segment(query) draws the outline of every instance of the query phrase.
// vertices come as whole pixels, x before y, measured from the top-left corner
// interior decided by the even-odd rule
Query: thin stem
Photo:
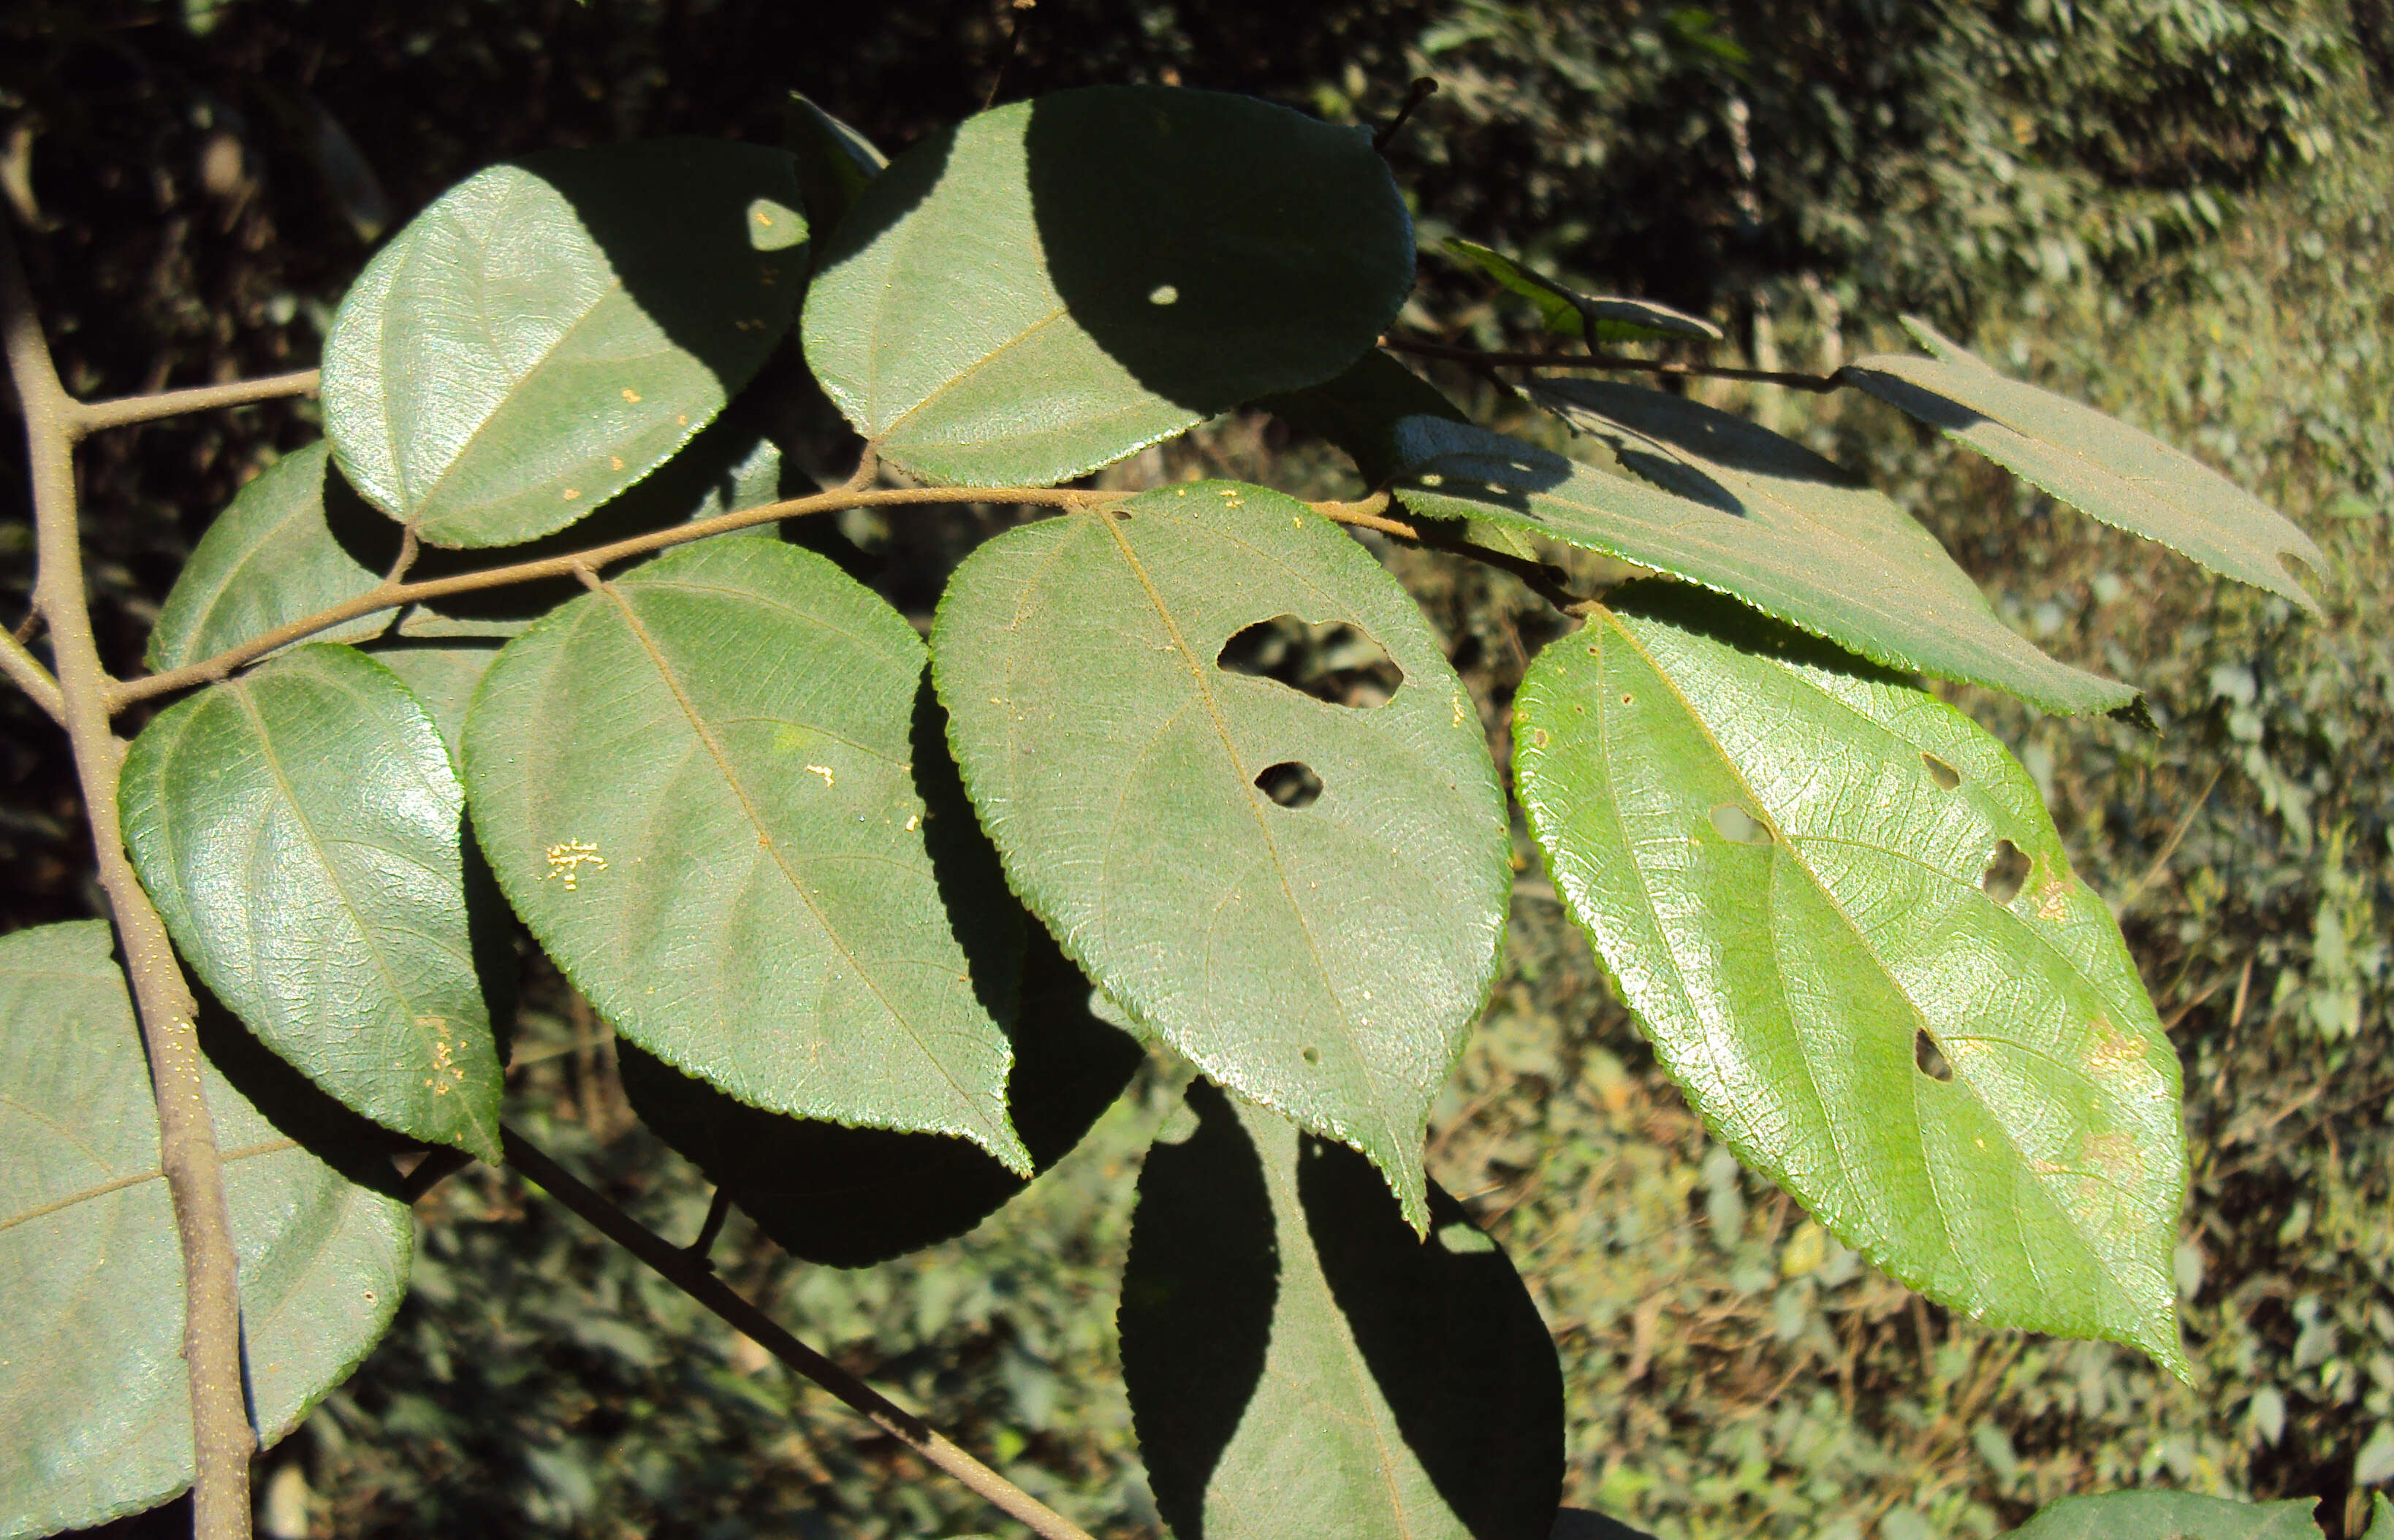
[[[61,693],[57,680],[40,662],[15,633],[0,634],[0,672],[5,672],[54,721],[63,725],[66,720]]]
[[[1374,530],[1430,549],[1470,559],[1513,575],[1558,609],[1574,616],[1585,616],[1596,601],[1571,593],[1563,584],[1567,574],[1550,565],[1477,545],[1388,515],[1387,510],[1394,505],[1392,496],[1385,490],[1355,502],[1324,502],[1309,504],[1318,513],[1335,522]]]
[[[1453,359],[1484,367],[1540,369],[1603,369],[1651,373],[1664,376],[1723,379],[1769,384],[1816,393],[1826,393],[1842,387],[1843,381],[1837,376],[1640,359],[1607,353],[1594,353],[1585,356],[1556,353],[1497,352],[1389,336],[1383,345],[1391,349],[1425,357]]]
[[[320,372],[312,369],[285,374],[87,403],[72,403],[72,415],[77,436],[93,431],[151,421],[176,415],[244,405],[294,395],[311,394],[318,390]]]
[[[1439,89],[1439,83],[1433,77],[1420,76],[1412,82],[1405,98],[1391,121],[1375,135],[1373,145],[1375,151],[1384,152],[1419,106]]]
[[[76,409],[57,377],[7,221],[0,217],[0,332],[25,422],[36,542],[36,603],[52,637],[62,722],[68,733],[93,840],[98,873],[120,943],[149,1059],[159,1123],[161,1161],[175,1214],[184,1272],[182,1353],[186,1363],[193,1432],[195,1540],[245,1540],[251,1533],[249,1465],[256,1444],[245,1402],[237,1270],[219,1154],[205,1099],[193,1000],[161,919],[125,857],[118,817],[119,774],[125,746],[109,726],[108,685],[86,607],[72,459]]]
[[[559,1166],[513,1129],[502,1129],[503,1148],[507,1162],[568,1208],[623,1246],[677,1287],[925,1458],[1046,1540],[1094,1540],[1088,1533],[1002,1477],[877,1391],[803,1343],[682,1249],[649,1230]]]
[[[727,1189],[718,1186],[712,1195],[709,1207],[698,1234],[685,1249],[685,1254],[710,1272],[715,1271],[710,1254],[727,1221],[732,1207],[732,1201]]]

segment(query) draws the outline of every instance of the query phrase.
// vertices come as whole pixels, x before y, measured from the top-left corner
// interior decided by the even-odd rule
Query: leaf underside
[[[934,630],[935,673],[967,786],[1017,891],[1108,996],[1222,1083],[1373,1157],[1417,1229],[1427,1222],[1420,1154],[1427,1110],[1490,985],[1510,889],[1503,805],[1475,709],[1410,597],[1367,554],[1328,522],[1283,494],[1230,484],[1192,484],[1153,490],[1115,510],[1072,515],[1014,530],[982,545],[954,576]],[[1343,623],[1384,648],[1403,679],[1391,699],[1369,708],[1336,705],[1223,665],[1223,647],[1242,630],[1288,614],[1311,626]],[[1268,790],[1273,768],[1307,765],[1321,788],[1311,806],[1281,805]]]
[[[182,1263],[169,1197],[160,1168],[158,1127],[147,1064],[105,922],[81,921],[23,930],[0,941],[0,1295],[10,1306],[0,1330],[0,1537],[31,1536],[97,1524],[168,1500],[192,1480],[189,1392],[181,1358]],[[273,1443],[358,1364],[388,1325],[406,1283],[413,1226],[403,1203],[354,1183],[297,1145],[211,1068],[204,1088],[223,1161],[243,1297],[249,1403],[261,1443]]]
[[[2132,1491],[2060,1498],[2039,1510],[2028,1522],[2008,1533],[2005,1540],[2318,1540],[2322,1533],[2312,1519],[2317,1501],[2308,1498],[2254,1504],[2177,1492]]]
[[[1428,1188],[1433,1235],[1419,1240],[1378,1200],[1372,1168],[1350,1151],[1301,1135],[1291,1124],[1200,1082],[1189,1093],[1197,1127],[1183,1142],[1152,1147],[1141,1173],[1120,1311],[1122,1358],[1141,1449],[1160,1510],[1183,1540],[1280,1540],[1398,1535],[1418,1540],[1546,1540],[1554,1529],[1563,1468],[1564,1405],[1559,1364],[1543,1320],[1506,1256],[1440,1188]]]
[[[1719,342],[1724,334],[1713,323],[1653,301],[1616,296],[1590,296],[1571,289],[1488,247],[1457,238],[1444,242],[1448,252],[1485,272],[1506,289],[1532,302],[1548,332],[1594,343],[1659,339]]]
[[[1932,697],[1695,590],[1640,584],[1535,660],[1516,705],[1517,786],[1558,889],[1592,938],[1673,1075],[1717,1134],[1874,1263],[1939,1301],[1997,1325],[2123,1341],[2181,1372],[2170,1263],[2187,1174],[2178,1119],[2178,1066],[2107,907],[2074,876],[2032,783],[1994,739]]]
[[[605,1019],[652,1053],[755,1107],[837,1124],[964,1136],[1018,1172],[1031,1161],[1006,1119],[1005,1094],[1020,948],[1018,915],[954,787],[926,682],[924,645],[897,613],[820,555],[765,540],[720,540],[680,549],[560,607],[507,646],[480,686],[466,724],[466,780],[477,834],[513,907]]]

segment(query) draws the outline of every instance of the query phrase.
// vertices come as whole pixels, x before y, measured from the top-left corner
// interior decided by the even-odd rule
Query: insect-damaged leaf
[[[1410,224],[1390,175],[1365,136],[1247,98],[1192,90],[1112,85],[1060,93],[984,112],[909,150],[875,178],[829,241],[807,302],[804,329],[809,361],[831,398],[887,459],[937,480],[968,484],[1054,484],[1107,463],[1259,395],[1300,387],[1333,375],[1370,346],[1410,291],[1414,265]]]
[[[671,458],[754,373],[787,329],[805,280],[803,201],[788,154],[726,141],[675,139],[587,150],[552,151],[487,169],[448,191],[375,255],[343,302],[325,344],[322,388],[326,431],[344,473],[368,501],[437,545],[474,547],[515,544],[569,526]]]
[[[1994,739],[1933,697],[1697,591],[1653,583],[1631,590],[1534,660],[1515,709],[1517,785],[1558,889],[1590,934],[1669,1069],[1721,1139],[1874,1262],[1938,1300],[1995,1324],[2129,1343],[2181,1372],[2170,1263],[2187,1174],[2178,1119],[2178,1066],[2108,908],[2074,876],[2032,781]]]
[[[1396,489],[1401,503],[1418,516],[1510,526],[1679,576],[1722,592],[1882,663],[2003,688],[2051,711],[2116,710],[2137,699],[2134,688],[2057,662],[2001,624],[1969,579],[1927,533],[1889,502],[1799,446],[1729,414],[1637,388],[1546,382],[1541,396],[1622,445],[1624,463],[1647,478],[1636,481],[1477,427],[1423,416],[1401,425],[1411,470]]]
[[[1196,1129],[1180,1143],[1153,1146],[1144,1164],[1119,1311],[1124,1372],[1156,1503],[1176,1533],[1195,1540],[1312,1540],[1318,1536],[1403,1536],[1417,1540],[1546,1540],[1554,1530],[1563,1467],[1563,1395],[1559,1364],[1546,1327],[1506,1258],[1440,1188],[1427,1189],[1433,1234],[1419,1239],[1376,1196],[1372,1168],[1357,1156],[1200,1082],[1189,1093]]]
[[[1923,322],[1907,318],[1905,324],[1937,357],[1877,354],[1847,366],[1838,375],[1985,455],[2055,497],[2108,524],[2153,539],[2218,573],[2280,594],[2317,615],[2318,602],[2296,581],[2289,557],[2323,572],[2325,557],[2312,540],[2283,516],[2191,456],[2081,403],[2003,375]]]
[[[192,1480],[189,1387],[181,1358],[183,1272],[147,1063],[105,922],[81,921],[14,932],[0,946],[0,1535],[31,1535],[91,1525],[165,1501]],[[413,1229],[403,1202],[354,1183],[298,1143],[211,1068],[204,1089],[223,1161],[243,1302],[248,1403],[261,1443],[272,1444],[357,1364],[388,1325],[406,1283]]]
[[[145,728],[125,756],[120,798],[126,844],[178,947],[211,989],[270,1048],[344,1104],[394,1130],[497,1159],[500,1067],[472,943],[461,845],[463,798],[447,750],[428,712],[390,672],[348,646],[322,643],[301,647],[167,709]]]
[[[1656,302],[1615,296],[1585,295],[1532,270],[1493,249],[1461,239],[1450,239],[1443,243],[1451,254],[1482,270],[1505,288],[1533,302],[1547,331],[1594,343],[1662,338],[1720,342],[1723,333],[1714,324]]]
[[[1006,1091],[1020,946],[1017,913],[954,782],[926,681],[924,645],[897,613],[820,555],[765,540],[723,540],[683,548],[558,608],[507,646],[480,687],[466,724],[466,779],[479,839],[517,912],[605,1018],[651,1052],[757,1108],[853,1126],[961,1135],[1019,1172],[1032,1161],[1006,1119]]]
[[[2256,1504],[2176,1492],[2140,1491],[2066,1497],[2047,1505],[2024,1524],[2007,1533],[2004,1540],[2319,1540],[2322,1532],[2313,1520],[2316,1499],[2298,1499]],[[2386,1511],[2383,1495],[2376,1499],[2380,1513]]]
[[[1427,1108],[1488,989],[1509,892],[1503,806],[1475,710],[1411,599],[1367,554],[1325,520],[1283,494],[1230,484],[1193,484],[1151,491],[1114,510],[1072,515],[1016,529],[983,545],[954,576],[934,632],[935,672],[967,787],[1017,890],[1107,995],[1221,1082],[1368,1155],[1384,1169],[1415,1228],[1427,1223],[1420,1152]],[[1341,624],[1378,644],[1401,679],[1391,698],[1370,708],[1332,704],[1276,680],[1234,672],[1224,649],[1244,630],[1285,616],[1310,628]]]

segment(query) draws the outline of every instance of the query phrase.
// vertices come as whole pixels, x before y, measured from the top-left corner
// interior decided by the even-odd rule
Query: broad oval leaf
[[[1427,1111],[1490,985],[1510,887],[1503,805],[1475,709],[1410,597],[1351,539],[1286,495],[1235,484],[1192,484],[1152,490],[1116,509],[1067,516],[1011,531],[983,545],[954,576],[934,629],[935,673],[967,788],[1018,892],[1110,998],[1224,1084],[1367,1155],[1383,1168],[1416,1229],[1427,1223],[1420,1152]],[[1366,709],[1330,704],[1277,681],[1232,672],[1222,653],[1237,633],[1286,614],[1309,626],[1345,625],[1379,645],[1402,678],[1391,699]],[[1269,788],[1317,777],[1311,805],[1280,805]]]
[[[501,1075],[488,1007],[476,972],[461,845],[464,800],[447,748],[430,717],[391,672],[349,647],[321,643],[298,648],[167,709],[145,727],[125,756],[120,797],[126,845],[178,946],[208,986],[264,1043],[344,1104],[390,1129],[497,1161]]]
[[[2321,1532],[2313,1518],[2318,1500],[2306,1498],[2255,1504],[2177,1492],[2130,1491],[2060,1498],[2040,1509],[2028,1522],[2010,1532],[2005,1540],[2319,1540]],[[2376,1498],[2382,1514],[2386,1499]]]
[[[1201,1540],[1313,1540],[1320,1536],[1401,1536],[1413,1540],[1546,1540],[1555,1532],[1564,1460],[1563,1382],[1553,1340],[1507,1258],[1440,1188],[1427,1189],[1434,1234],[1418,1239],[1376,1198],[1373,1171],[1361,1158],[1200,1082],[1188,1094],[1196,1128],[1182,1142],[1151,1148],[1142,1170],[1120,1307],[1121,1352],[1140,1447],[1158,1506],[1175,1533]]]
[[[1888,501],[1796,444],[1727,413],[1638,388],[1543,382],[1540,395],[1624,445],[1624,461],[1658,486],[1626,478],[1472,425],[1419,416],[1399,427],[1410,470],[1395,491],[1403,507],[1425,517],[1470,519],[1523,529],[1675,575],[1724,593],[1884,664],[1995,686],[2051,711],[2121,710],[2138,699],[2135,688],[2055,661],[2000,623],[1975,585],[1927,532]]]
[[[326,432],[344,473],[368,501],[435,545],[474,547],[516,544],[569,526],[671,458],[754,373],[787,329],[805,281],[803,201],[788,154],[729,141],[675,139],[596,150],[549,152],[487,169],[447,191],[375,256],[341,305],[324,347],[322,391]]]
[[[1717,325],[1656,302],[1618,296],[1593,296],[1578,293],[1488,247],[1457,238],[1443,242],[1449,253],[1489,275],[1506,289],[1532,301],[1547,332],[1584,339],[1591,346],[1599,342],[1664,338],[1718,342],[1724,336]]]
[[[166,1501],[192,1480],[188,1382],[180,1355],[182,1265],[171,1204],[159,1162],[159,1134],[147,1062],[105,922],[81,921],[23,930],[0,944],[0,1536],[35,1535],[95,1524]],[[413,1227],[404,1203],[355,1183],[295,1142],[211,1067],[204,1089],[221,1155],[239,1265],[251,1416],[262,1444],[274,1443],[355,1367],[390,1322],[406,1285]]]
[[[465,773],[477,834],[514,908],[604,1017],[643,1048],[757,1108],[849,1126],[962,1135],[1019,1172],[1032,1164],[1005,1111],[1019,946],[1016,916],[958,792],[940,785],[945,760],[921,641],[895,611],[821,556],[766,540],[725,540],[683,548],[561,607],[508,645],[479,687],[466,724]]]
[[[1388,352],[1374,347],[1335,376],[1302,389],[1261,398],[1256,403],[1298,430],[1323,438],[1349,455],[1365,481],[1375,489],[1398,476],[1407,467],[1397,427],[1409,417],[1424,416],[1467,424],[1467,415]]]
[[[2032,781],[1994,739],[1936,698],[1696,591],[1653,583],[1633,590],[1535,659],[1515,707],[1517,787],[1559,891],[1590,934],[1664,1063],[1717,1136],[1873,1261],[1931,1298],[1994,1324],[2125,1342],[2182,1373],[2170,1262],[2187,1176],[2178,1116],[2179,1067],[2107,907],[2075,877]]]
[[[1411,226],[1391,176],[1366,137],[1252,98],[1193,90],[1111,85],[1060,93],[984,112],[909,150],[875,180],[829,241],[806,305],[807,358],[832,399],[885,458],[929,478],[963,484],[1051,485],[1108,463],[1251,398],[1327,379],[1362,353],[1394,317],[1414,280]]]
[[[2322,552],[2298,526],[2223,476],[2179,450],[2081,403],[2003,375],[1923,322],[1907,317],[1905,325],[1938,356],[1875,355],[1847,365],[1838,375],[1980,453],[2055,497],[2106,523],[2155,540],[2220,574],[2272,592],[2318,615],[2319,604],[2298,581],[2288,558],[2297,558],[2320,573],[2327,567]]]

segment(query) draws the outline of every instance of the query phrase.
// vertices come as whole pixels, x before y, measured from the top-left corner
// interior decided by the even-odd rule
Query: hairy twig
[[[108,686],[86,606],[72,458],[79,411],[57,376],[7,221],[0,217],[0,332],[25,424],[36,541],[36,603],[52,637],[61,720],[69,737],[94,844],[99,881],[110,905],[148,1053],[159,1121],[161,1162],[175,1214],[183,1264],[183,1352],[188,1373],[194,1450],[194,1533],[198,1540],[239,1540],[251,1534],[249,1465],[256,1444],[245,1400],[237,1268],[219,1153],[205,1100],[193,1001],[162,920],[125,855],[116,810],[124,744],[109,728]]]
[[[1844,383],[1838,376],[1749,369],[1698,363],[1649,359],[1607,353],[1572,354],[1535,352],[1496,352],[1392,336],[1383,339],[1383,345],[1392,350],[1464,362],[1477,366],[1532,369],[1597,369],[1643,372],[1670,377],[1714,378],[1768,384],[1816,393],[1826,393],[1841,388]]]
[[[571,1210],[633,1254],[674,1286],[931,1463],[1046,1540],[1092,1540],[1088,1533],[1033,1497],[835,1363],[809,1348],[685,1250],[651,1232],[561,1168],[513,1129],[502,1129],[503,1148],[507,1162]]]
[[[181,414],[256,403],[275,398],[316,392],[320,372],[312,369],[286,374],[87,403],[72,403],[72,416],[78,436],[92,431],[146,422]]]
[[[32,653],[21,639],[13,633],[0,634],[0,672],[5,672],[54,721],[63,725],[66,720],[61,693],[57,680]]]

